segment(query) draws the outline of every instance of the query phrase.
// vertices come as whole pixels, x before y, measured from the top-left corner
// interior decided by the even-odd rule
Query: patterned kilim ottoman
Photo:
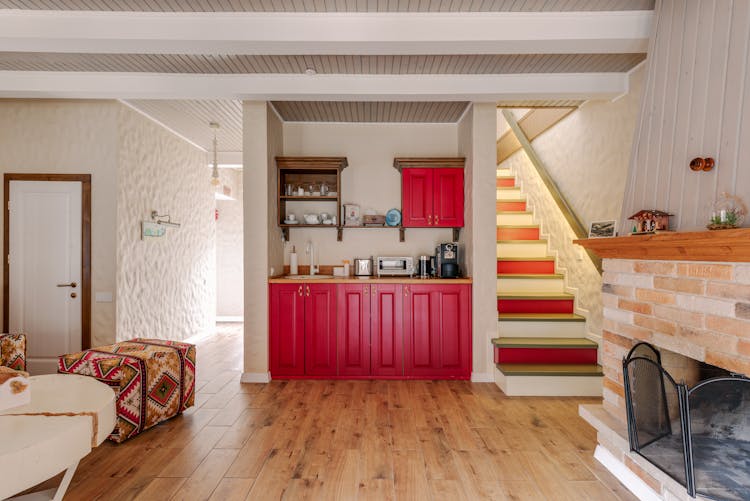
[[[26,336],[23,334],[0,334],[0,365],[8,367],[17,370],[26,371]]]
[[[90,376],[113,387],[117,395],[117,424],[109,439],[118,443],[133,437],[147,429],[182,412],[194,404],[196,346],[187,343],[150,339],[137,338],[132,340],[60,356],[57,372]]]

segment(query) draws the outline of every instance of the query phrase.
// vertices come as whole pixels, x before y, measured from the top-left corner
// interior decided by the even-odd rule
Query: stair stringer
[[[601,276],[580,246],[572,243],[577,238],[524,151],[520,150],[499,165],[497,169],[509,169],[516,177],[516,183],[521,189],[527,200],[527,209],[533,212],[535,221],[540,225],[540,238],[546,238],[550,255],[555,257],[556,270],[564,275],[565,290],[575,295],[575,311],[586,318],[586,337],[601,344],[602,316]]]

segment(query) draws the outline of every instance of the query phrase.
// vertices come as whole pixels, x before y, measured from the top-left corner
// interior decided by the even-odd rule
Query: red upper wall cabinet
[[[464,158],[396,158],[393,165],[402,172],[402,227],[449,227],[458,228],[464,226]]]

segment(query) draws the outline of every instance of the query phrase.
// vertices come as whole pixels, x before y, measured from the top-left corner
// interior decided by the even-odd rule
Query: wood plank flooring
[[[267,385],[239,383],[242,355],[241,324],[221,324],[217,336],[198,344],[197,404],[182,416],[166,422],[123,444],[104,443],[81,462],[65,500],[391,500],[433,500],[634,500],[633,496],[593,459],[596,432],[577,416],[577,404],[596,400],[563,398],[507,398],[494,384],[436,381],[275,381]]]

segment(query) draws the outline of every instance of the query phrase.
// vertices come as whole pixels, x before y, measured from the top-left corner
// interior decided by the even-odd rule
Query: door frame
[[[3,232],[3,254],[7,258],[3,260],[3,332],[8,332],[9,326],[9,263],[8,259],[10,246],[9,229],[9,196],[10,181],[25,181],[80,182],[82,186],[82,214],[81,225],[82,231],[81,262],[82,279],[81,296],[81,335],[82,349],[87,349],[91,347],[91,174],[41,174],[5,173],[3,188],[4,193]]]

